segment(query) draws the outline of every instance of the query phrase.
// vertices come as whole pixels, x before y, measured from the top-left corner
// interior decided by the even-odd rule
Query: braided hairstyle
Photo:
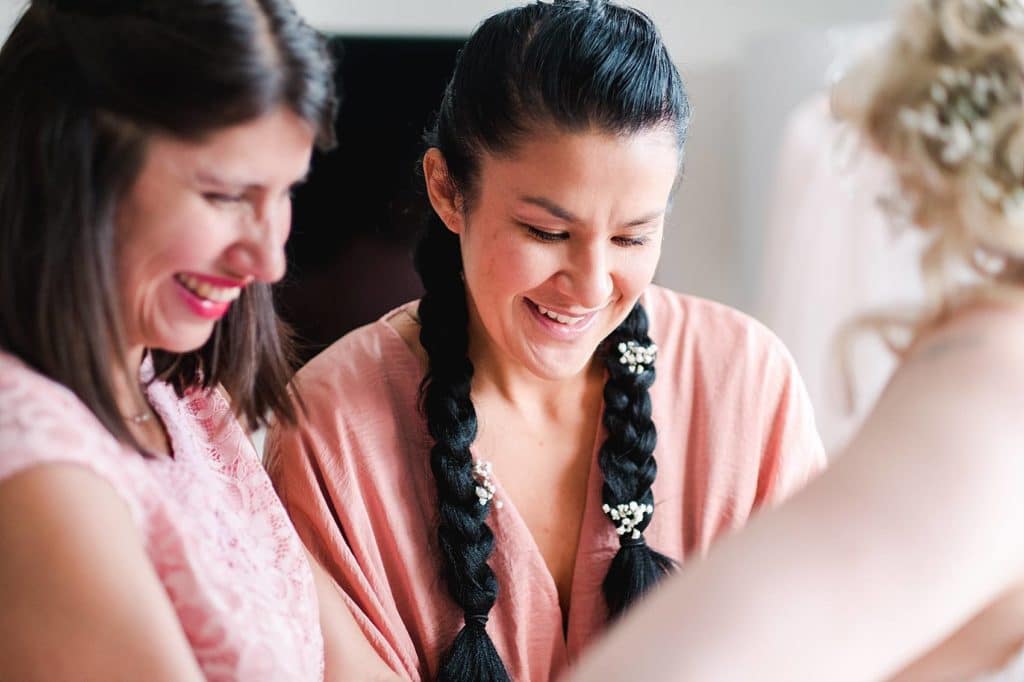
[[[496,14],[482,23],[466,43],[443,97],[435,125],[425,136],[426,143],[444,156],[449,180],[466,205],[472,202],[482,153],[509,153],[534,130],[547,125],[569,133],[596,130],[613,134],[633,134],[661,127],[674,133],[681,158],[690,112],[684,85],[652,21],[639,11],[599,0],[565,0],[552,3],[536,2]],[[439,680],[508,681],[508,674],[486,630],[487,616],[498,596],[498,582],[488,563],[495,540],[486,520],[490,507],[478,499],[470,449],[477,433],[477,418],[470,394],[474,368],[468,357],[468,311],[459,240],[433,213],[416,253],[416,266],[426,290],[419,307],[420,341],[430,361],[421,389],[422,406],[432,438],[431,465],[436,480],[440,521],[438,535],[448,593],[463,612],[465,624],[440,662]],[[652,367],[638,374],[620,361],[619,345],[630,341],[649,346],[647,315],[639,304],[597,350],[608,368],[603,423],[609,435],[598,456],[604,478],[603,501],[610,509],[632,502],[653,507],[655,428],[648,391],[656,375]],[[646,591],[672,567],[673,562],[645,545],[642,534],[652,517],[641,515],[633,532],[620,535],[622,542],[603,584],[609,612],[615,616]]]

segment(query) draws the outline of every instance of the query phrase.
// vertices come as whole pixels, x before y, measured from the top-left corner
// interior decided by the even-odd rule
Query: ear
[[[462,209],[462,199],[447,171],[447,165],[443,155],[439,149],[433,147],[428,149],[423,159],[423,171],[429,200],[434,210],[449,230],[456,234],[461,234],[464,228],[464,221]]]

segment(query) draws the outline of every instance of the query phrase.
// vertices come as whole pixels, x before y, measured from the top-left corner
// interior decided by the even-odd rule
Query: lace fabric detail
[[[170,386],[157,382],[147,389],[149,400],[167,428],[174,453],[174,459],[146,459],[117,443],[70,391],[40,376],[9,356],[0,353],[0,480],[39,463],[80,463],[105,478],[126,501],[145,538],[147,552],[165,588],[207,680],[320,680],[323,676],[323,646],[312,574],[299,540],[249,440],[220,394],[198,390],[179,400]]]

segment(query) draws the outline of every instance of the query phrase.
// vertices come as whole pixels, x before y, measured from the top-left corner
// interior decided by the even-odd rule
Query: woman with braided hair
[[[610,3],[569,0],[511,8],[484,21],[467,42],[444,95],[422,164],[433,213],[415,258],[426,295],[343,338],[301,370],[295,381],[310,410],[297,428],[278,424],[267,439],[270,473],[303,538],[341,587],[368,638],[391,667],[412,680],[548,680],[565,669],[601,630],[679,563],[702,554],[717,537],[743,524],[754,511],[791,493],[822,465],[823,455],[806,396],[789,355],[765,329],[732,309],[650,285],[658,262],[666,209],[680,170],[690,111],[681,79],[650,19],[633,9]]]
[[[884,313],[861,320],[900,341],[901,363],[858,435],[830,469],[797,495],[724,542],[629,615],[596,655],[577,671],[579,680],[940,680],[1010,682],[1024,680],[1024,236],[1024,5],[1018,0],[914,0],[907,3],[887,46],[844,77],[835,94],[836,111],[891,163],[906,212],[898,217],[929,239],[921,267],[934,299],[916,320]]]

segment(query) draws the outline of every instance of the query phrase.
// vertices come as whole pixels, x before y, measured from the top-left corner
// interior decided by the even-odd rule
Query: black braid
[[[620,344],[635,342],[645,347],[653,344],[648,334],[648,319],[642,306],[638,303],[626,319],[606,340],[602,350],[608,375],[604,390],[605,408],[603,422],[608,435],[599,453],[599,463],[604,479],[602,494],[603,503],[611,508],[632,502],[653,507],[654,502],[651,488],[658,469],[653,454],[657,439],[649,390],[656,377],[654,366],[645,367],[641,373],[634,373],[628,364],[621,363]],[[613,559],[603,583],[603,591],[611,616],[615,617],[653,586],[676,565],[674,561],[646,546],[642,534],[651,521],[652,514],[645,514],[636,527],[640,534],[636,539],[629,533],[620,536],[621,546]]]
[[[422,402],[430,433],[435,442],[431,452],[431,467],[436,481],[440,522],[438,536],[448,591],[464,613],[465,624],[442,660],[438,679],[444,681],[505,682],[510,677],[486,630],[487,615],[495,603],[498,592],[497,579],[487,563],[494,546],[494,536],[486,521],[490,505],[481,505],[475,492],[470,447],[476,437],[477,419],[470,395],[473,366],[468,357],[468,314],[464,286],[461,279],[461,259],[458,240],[435,216],[416,252],[416,265],[426,291],[419,305],[420,341],[429,358],[428,371],[421,387]]]

